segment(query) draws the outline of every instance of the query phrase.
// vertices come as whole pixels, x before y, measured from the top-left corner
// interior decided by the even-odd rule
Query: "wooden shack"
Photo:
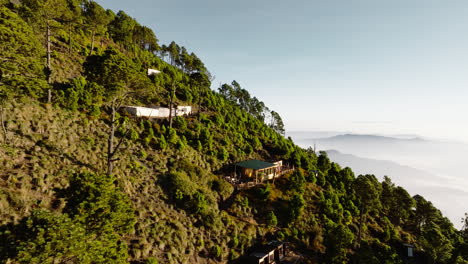
[[[261,182],[265,180],[271,180],[275,178],[281,172],[282,161],[273,163],[259,160],[247,160],[245,161],[239,162],[235,164],[235,172],[236,174],[240,172],[240,177],[241,181],[250,182],[257,182],[255,183]]]
[[[282,259],[288,255],[287,249],[288,251],[287,244],[284,242],[275,240],[270,242],[267,244],[273,248],[274,248],[274,258],[276,262],[276,263],[280,263]]]
[[[405,257],[411,258],[414,257],[414,250],[415,246],[411,244],[404,243],[403,245],[406,249],[406,251],[407,253]]]
[[[285,243],[281,241],[275,241],[268,242],[268,244],[257,247],[255,249],[248,257],[248,261],[245,263],[258,264],[280,264],[285,256],[287,255],[287,248]]]

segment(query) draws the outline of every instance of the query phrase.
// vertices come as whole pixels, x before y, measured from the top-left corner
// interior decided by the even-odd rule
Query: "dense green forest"
[[[0,263],[234,263],[253,246],[275,239],[287,241],[306,263],[468,263],[468,215],[461,230],[456,230],[448,219],[424,197],[410,194],[387,177],[381,182],[373,175],[355,175],[351,168],[344,168],[330,160],[324,152],[300,148],[284,135],[284,126],[280,115],[235,82],[221,85],[216,92],[210,88],[213,77],[198,56],[174,42],[161,46],[155,33],[121,10],[116,14],[92,1],[70,0],[30,0],[14,1],[0,0]],[[244,190],[236,190],[223,178],[234,170],[232,164],[247,159],[282,160],[297,169],[275,181]],[[191,105],[195,112],[189,116],[153,120],[132,117],[119,109],[123,105],[171,105]],[[415,256],[407,259],[405,243],[415,246]],[[160,70],[161,74],[148,76],[147,68]]]

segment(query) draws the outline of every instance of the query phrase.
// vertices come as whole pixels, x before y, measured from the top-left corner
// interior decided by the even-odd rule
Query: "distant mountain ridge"
[[[382,142],[408,141],[417,142],[426,141],[426,140],[420,137],[414,137],[404,138],[402,137],[400,138],[388,136],[384,136],[368,134],[344,134],[342,135],[338,135],[330,137],[318,138],[310,138],[313,139],[323,141],[335,141],[339,140],[343,141],[350,140],[360,140]]]
[[[433,179],[437,179],[437,182],[443,183],[445,179],[423,170],[400,164],[394,161],[373,159],[360,157],[352,154],[346,154],[336,150],[326,150],[326,152],[330,158],[330,159],[344,167],[351,167],[356,174],[375,174],[379,179],[383,179],[383,176],[390,176],[396,183],[404,181],[405,182],[416,182],[430,178]]]

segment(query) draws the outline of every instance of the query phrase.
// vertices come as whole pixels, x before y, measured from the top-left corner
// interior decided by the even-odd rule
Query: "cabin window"
[[[413,248],[412,247],[408,247],[408,257],[413,257]]]

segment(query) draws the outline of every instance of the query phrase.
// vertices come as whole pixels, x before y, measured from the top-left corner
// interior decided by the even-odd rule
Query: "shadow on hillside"
[[[45,140],[40,140],[36,142],[36,146],[42,147],[48,150],[50,154],[57,158],[64,158],[69,161],[74,165],[85,167],[94,171],[97,171],[97,168],[90,164],[82,162],[75,157],[71,155],[68,153],[66,153],[57,147],[49,143]]]
[[[24,241],[27,236],[24,231],[24,227],[26,223],[26,218],[22,218],[18,224],[10,223],[0,225],[0,241],[2,241],[0,248],[0,263],[9,263],[9,259],[11,259],[18,255],[18,251],[17,247],[19,241]]]

